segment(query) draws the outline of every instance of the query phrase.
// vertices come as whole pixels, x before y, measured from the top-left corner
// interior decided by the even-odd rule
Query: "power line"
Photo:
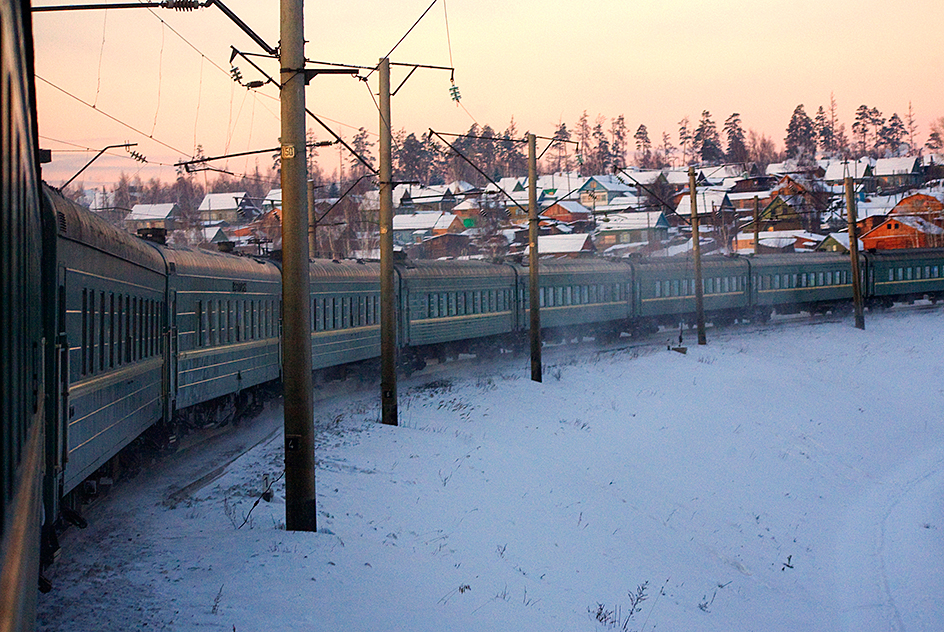
[[[182,155],[186,155],[187,152],[172,146],[142,131],[95,106],[40,76],[37,74],[35,77],[46,84],[88,107],[96,111],[113,121],[142,136],[150,139],[157,143]]]

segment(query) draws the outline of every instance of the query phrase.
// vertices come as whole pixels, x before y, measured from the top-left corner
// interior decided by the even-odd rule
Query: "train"
[[[56,550],[54,520],[81,521],[82,484],[94,489],[96,481],[111,479],[112,458],[147,430],[160,427],[171,437],[185,424],[235,414],[258,403],[260,389],[279,383],[282,370],[281,271],[276,260],[157,243],[126,233],[42,183],[41,208],[45,227],[42,308],[47,346],[45,390],[44,552]],[[523,262],[398,260],[394,266],[398,369],[407,374],[464,352],[486,356],[525,348],[530,311],[529,270]],[[538,273],[542,336],[548,340],[645,334],[696,321],[694,263],[689,259],[594,259],[540,260]],[[716,325],[767,321],[773,313],[851,311],[853,295],[850,257],[835,253],[804,253],[760,256],[704,256],[702,274],[705,318]],[[310,340],[313,370],[327,372],[354,367],[379,376],[380,332],[380,265],[374,262],[343,260],[309,261]],[[871,308],[886,307],[895,302],[944,298],[944,249],[865,253],[859,262],[865,299]]]

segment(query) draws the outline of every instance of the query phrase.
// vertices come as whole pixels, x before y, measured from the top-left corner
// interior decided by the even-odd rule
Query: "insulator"
[[[170,8],[179,11],[191,11],[199,8],[202,6],[198,0],[163,0],[162,6],[165,8]]]
[[[233,79],[238,83],[242,85],[242,77],[241,72],[239,68],[234,65],[231,69],[230,73]]]
[[[259,80],[247,82],[244,86],[248,89],[253,89],[263,87],[266,82]]]
[[[460,101],[461,97],[459,92],[459,88],[453,84],[449,89],[451,99],[457,102]]]

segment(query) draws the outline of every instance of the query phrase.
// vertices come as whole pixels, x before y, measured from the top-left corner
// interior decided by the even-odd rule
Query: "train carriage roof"
[[[403,278],[463,278],[514,277],[514,271],[509,266],[477,261],[421,261],[411,261],[406,265],[397,265]]]
[[[378,263],[352,261],[350,260],[335,261],[328,259],[316,259],[309,262],[310,279],[323,281],[355,281],[379,283],[380,267]]]
[[[230,278],[238,280],[279,280],[281,275],[278,269],[273,263],[259,258],[233,255],[215,251],[183,247],[174,247],[166,246],[161,248],[169,264],[173,264],[173,275],[180,277],[201,277]]]
[[[807,253],[755,255],[750,257],[751,268],[755,270],[770,268],[782,269],[792,267],[826,266],[833,265],[848,266],[852,264],[848,254],[828,252],[811,252]]]
[[[76,242],[162,274],[166,273],[165,262],[156,247],[137,237],[117,228],[87,209],[67,199],[44,183],[43,192],[54,218],[60,238]]]
[[[632,263],[636,271],[641,274],[649,274],[678,273],[682,271],[694,272],[694,260],[690,258],[682,258],[672,257],[670,258],[655,258],[635,260]],[[733,257],[708,255],[702,257],[702,267],[704,271],[722,269],[745,272],[748,270],[748,260],[743,257]]]

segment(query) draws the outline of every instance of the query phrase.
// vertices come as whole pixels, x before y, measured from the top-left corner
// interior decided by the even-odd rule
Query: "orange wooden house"
[[[875,249],[879,250],[909,248],[939,247],[944,245],[944,230],[939,226],[920,217],[911,215],[890,215],[885,221],[860,237],[865,249]]]

